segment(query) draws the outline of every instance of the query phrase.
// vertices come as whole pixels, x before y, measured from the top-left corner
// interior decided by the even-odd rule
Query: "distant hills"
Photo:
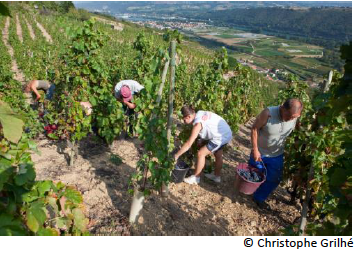
[[[249,1],[217,1],[213,2],[205,1],[194,2],[184,1],[174,2],[144,1],[140,2],[136,1],[124,2],[73,2],[77,8],[83,8],[90,11],[94,11],[103,12],[111,15],[127,13],[138,15],[145,15],[153,17],[174,17],[185,18],[188,20],[195,20],[203,21],[215,26],[226,26],[253,32],[258,33],[262,33],[324,46],[330,49],[335,48],[344,43],[351,41],[352,37],[352,1],[346,1]]]
[[[161,13],[182,12],[186,12],[195,11],[193,12],[220,10],[226,10],[236,8],[247,8],[270,7],[323,7],[352,7],[352,1],[256,1],[191,1],[127,1],[110,2],[106,1],[74,1],[74,5],[78,8],[86,9],[90,11],[99,10],[108,10],[115,13],[140,12],[138,13]]]
[[[273,34],[279,36],[283,36],[287,35],[293,37],[297,37],[305,39],[310,38],[323,40],[322,44],[326,47],[328,42],[324,42],[324,39],[332,40],[339,43],[345,43],[352,40],[352,8],[340,8],[334,7],[332,8],[318,8],[296,9],[274,8],[260,8],[242,9],[238,8],[230,10],[216,11],[210,11],[203,13],[192,15],[189,18],[197,18],[207,20],[212,20],[214,25],[218,26],[243,27],[256,33],[269,34]],[[330,47],[335,45],[329,45]]]

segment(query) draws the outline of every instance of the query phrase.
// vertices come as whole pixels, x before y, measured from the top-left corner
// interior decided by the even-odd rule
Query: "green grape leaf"
[[[59,182],[56,184],[56,188],[59,190],[64,188],[65,186],[66,185],[61,182]]]
[[[5,16],[11,16],[9,9],[5,4],[0,2],[0,15]]]
[[[89,100],[92,106],[96,106],[97,105],[97,101],[95,97],[93,97],[93,96],[89,98]]]
[[[34,181],[36,176],[34,168],[32,164],[20,164],[19,167],[19,171],[17,175],[15,177],[15,181],[16,185],[21,186],[28,182],[30,182]]]
[[[52,181],[46,180],[48,181],[41,181],[36,184],[37,188],[38,188],[39,194],[40,196],[44,196],[44,193],[50,190],[52,186]]]
[[[59,137],[53,133],[51,133],[47,135],[48,137],[55,140],[59,140]]]
[[[33,214],[33,212],[29,211],[27,211],[26,220],[26,224],[31,231],[36,233],[37,232],[39,228],[39,224],[36,218]]]
[[[59,236],[59,234],[57,230],[52,228],[42,228],[36,233],[40,236]]]
[[[12,215],[4,213],[0,214],[0,236],[22,236],[27,235],[27,233],[20,219],[17,219]]]
[[[5,160],[0,160],[0,192],[3,188],[3,185],[8,181],[12,173],[13,166],[12,168],[11,165],[6,165],[1,163]]]
[[[74,208],[72,212],[74,216],[74,223],[77,228],[81,231],[84,232],[86,231],[86,227],[88,219],[86,219],[84,213],[78,208]]]
[[[71,224],[71,220],[67,219],[69,218],[63,217],[61,218],[57,218],[56,221],[56,227],[63,230],[67,230],[69,228]]]
[[[68,187],[65,191],[63,195],[68,199],[66,200],[68,200],[73,203],[79,204],[83,202],[83,200],[80,192],[70,187]]]
[[[37,189],[32,189],[32,190],[21,195],[22,201],[25,202],[29,203],[33,201],[38,199],[39,198]]]
[[[47,218],[45,211],[44,212],[45,207],[44,203],[41,201],[35,201],[28,210],[36,219],[40,225],[43,225],[45,221]]]
[[[7,213],[12,214],[12,215],[16,213],[16,209],[17,209],[15,201],[12,199],[10,199],[7,206],[6,211]]]
[[[22,135],[22,131],[24,124],[24,122],[19,118],[18,114],[13,113],[12,109],[5,103],[1,101],[0,102],[0,121],[3,128],[4,137],[10,141],[14,143],[17,143],[20,139]]]
[[[47,196],[46,199],[47,203],[51,206],[54,211],[55,214],[58,214],[59,213],[59,209],[57,203],[57,199],[53,197],[49,196]]]

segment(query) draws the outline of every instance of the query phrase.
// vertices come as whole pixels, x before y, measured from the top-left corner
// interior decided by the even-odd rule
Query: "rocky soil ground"
[[[79,155],[73,167],[68,167],[68,151],[65,141],[51,141],[44,137],[38,139],[37,144],[42,155],[32,154],[36,167],[38,180],[48,179],[72,185],[82,192],[86,209],[86,213],[90,220],[89,230],[94,235],[230,235],[268,235],[277,234],[279,230],[296,222],[300,215],[300,205],[288,205],[290,197],[283,187],[279,187],[267,201],[271,207],[272,211],[262,210],[257,207],[249,196],[237,192],[234,186],[236,166],[241,162],[246,162],[250,151],[249,135],[251,122],[239,128],[240,130],[224,153],[222,184],[215,184],[203,177],[200,186],[182,183],[169,185],[169,197],[162,197],[158,194],[153,194],[146,198],[143,210],[136,226],[132,226],[128,223],[128,219],[132,197],[128,193],[128,184],[130,176],[135,172],[136,164],[140,157],[141,143],[138,139],[117,140],[110,147],[94,136],[89,137],[79,143]],[[111,160],[112,155],[122,158],[122,163],[118,165]]]

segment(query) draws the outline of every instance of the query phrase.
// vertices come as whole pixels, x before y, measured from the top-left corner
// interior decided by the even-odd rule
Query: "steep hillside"
[[[286,234],[291,235],[351,235],[352,214],[351,127],[351,89],[352,79],[351,44],[341,48],[341,55],[345,62],[345,74],[334,72],[321,87],[312,89],[291,74],[284,86],[266,80],[257,73],[240,64],[230,65],[226,48],[213,52],[195,43],[184,40],[179,32],[169,30],[161,32],[77,10],[68,3],[9,3],[10,15],[1,15],[0,70],[0,235],[248,235]],[[239,194],[235,185],[237,164],[246,162],[250,154],[250,129],[256,115],[267,106],[280,104],[291,98],[302,100],[302,110],[297,127],[290,136],[286,146],[283,182],[267,200],[269,208],[254,203],[251,196]],[[189,139],[192,126],[183,124],[180,108],[184,105],[193,105],[196,109],[215,112],[227,122],[233,134],[232,140],[223,148],[222,181],[218,186],[203,177],[214,169],[214,157],[207,155],[200,185],[190,186],[185,183],[172,183],[172,171],[177,167],[176,152]],[[115,97],[114,90],[116,83],[123,79],[134,79],[145,87],[129,103]],[[30,80],[46,80],[50,82],[48,91],[54,91],[52,97],[41,92],[33,98],[26,85]],[[194,169],[196,155],[202,156],[195,142],[180,159]],[[145,206],[136,214],[130,208],[132,197]],[[132,106],[133,114],[129,114],[124,105]],[[280,118],[281,128],[286,120]]]

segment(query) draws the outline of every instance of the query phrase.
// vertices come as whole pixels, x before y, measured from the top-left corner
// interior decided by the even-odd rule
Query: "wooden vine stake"
[[[170,60],[167,60],[165,63],[162,75],[162,81],[159,88],[156,102],[158,106],[160,104],[162,97],[163,90],[166,79],[168,69],[170,62]]]
[[[168,114],[167,133],[168,144],[170,145],[171,133],[172,120],[173,108],[174,97],[175,87],[175,62],[176,46],[176,42],[174,39],[172,42],[171,40],[170,53],[170,59],[171,57],[170,66],[170,80],[169,99]]]
[[[75,162],[75,159],[78,154],[78,146],[75,142],[75,141],[72,142],[68,139],[67,141],[70,149],[69,154],[69,166],[73,166]]]
[[[172,40],[170,43],[170,79],[169,98],[168,113],[167,134],[168,146],[167,150],[169,151],[170,146],[171,134],[172,121],[173,107],[174,98],[175,86],[175,67],[176,63],[175,59],[176,53],[176,40]],[[163,196],[167,196],[169,191],[168,189],[168,185],[162,184],[161,191],[161,195]]]
[[[143,208],[145,199],[144,196],[144,191],[143,193],[146,184],[148,171],[147,167],[145,167],[143,175],[143,184],[141,189],[137,189],[135,188],[131,206],[129,218],[129,222],[132,224],[137,224],[140,213]],[[162,94],[166,78],[169,65],[169,60],[167,60],[164,67],[162,77],[162,81],[160,85],[156,102],[159,107],[160,101],[161,103]],[[166,194],[162,191],[166,191],[162,189],[161,194]]]

